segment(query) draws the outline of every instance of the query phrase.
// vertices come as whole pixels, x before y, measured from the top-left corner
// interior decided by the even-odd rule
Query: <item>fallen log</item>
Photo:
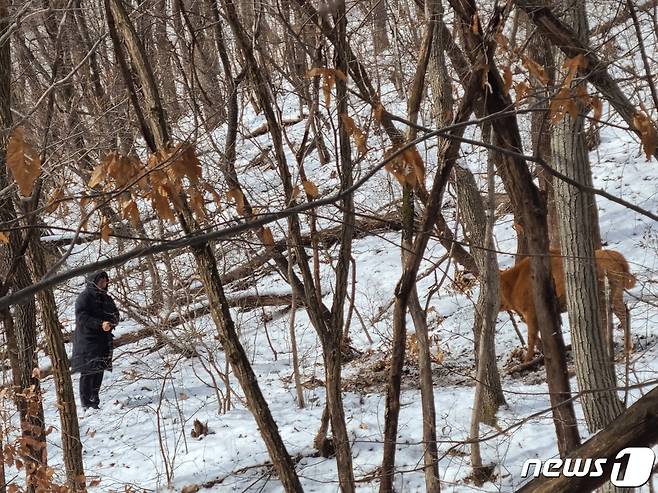
[[[531,360],[527,362],[522,363],[512,367],[507,370],[507,375],[512,375],[512,374],[530,369],[532,369],[537,366],[544,362],[544,355],[540,354]],[[565,346],[565,352],[571,351],[571,344]]]
[[[541,477],[533,479],[520,488],[517,493],[564,493],[592,491],[609,480],[617,454],[626,447],[650,447],[658,443],[658,386],[640,399],[612,422],[604,429],[568,455],[569,458],[579,458],[606,459],[602,475],[598,477],[589,476],[585,477],[572,476],[568,477],[561,473],[558,477]]]
[[[252,139],[269,133],[269,126],[267,121],[248,133],[245,137],[247,139]],[[281,122],[282,127],[292,126],[303,121],[309,115],[303,115],[302,117],[298,117],[283,119]]]

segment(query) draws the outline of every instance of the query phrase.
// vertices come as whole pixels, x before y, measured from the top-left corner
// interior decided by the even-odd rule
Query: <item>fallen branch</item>
[[[603,458],[607,459],[603,469],[603,474],[598,477],[590,476],[584,477],[560,475],[553,478],[542,477],[531,480],[518,490],[519,493],[554,493],[580,491],[592,491],[606,482],[610,477],[616,456],[622,449],[629,447],[649,447],[658,443],[658,386],[642,397],[634,404],[617,418],[607,427],[568,455],[571,458]]]
[[[507,374],[509,375],[530,369],[534,368],[534,367],[539,365],[544,362],[544,356],[545,355],[541,354],[528,362],[525,362],[508,369]],[[565,352],[571,351],[571,344],[565,346]]]
[[[269,133],[269,126],[267,121],[253,130],[245,136],[246,139],[250,139],[264,135]],[[301,122],[309,115],[304,115],[300,117],[284,119],[281,122],[281,126],[284,127],[291,126]]]
[[[182,314],[178,314],[166,321],[159,324],[142,319],[143,323],[149,325],[139,330],[116,337],[113,341],[113,348],[116,349],[123,346],[137,342],[148,337],[157,337],[169,330],[210,313],[210,308],[207,304],[188,311]],[[226,298],[230,307],[244,308],[254,308],[264,306],[269,306],[292,305],[292,295],[273,295],[250,295]],[[40,369],[41,379],[51,375],[52,367],[49,365]],[[65,343],[72,340],[74,332],[63,333]],[[297,303],[303,305],[302,301],[298,299]]]

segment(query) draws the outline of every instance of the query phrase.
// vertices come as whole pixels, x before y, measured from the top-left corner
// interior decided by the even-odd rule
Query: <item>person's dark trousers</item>
[[[102,383],[104,371],[100,371],[87,373],[82,373],[80,379],[80,398],[82,406],[85,408],[91,407],[98,408],[99,400],[99,391]]]

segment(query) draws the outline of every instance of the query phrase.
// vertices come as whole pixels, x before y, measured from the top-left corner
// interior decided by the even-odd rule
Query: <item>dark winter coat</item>
[[[71,360],[72,371],[88,373],[112,369],[112,342],[113,336],[112,332],[105,332],[102,328],[103,321],[108,321],[114,326],[119,322],[119,312],[114,302],[107,292],[98,288],[95,283],[103,276],[107,277],[106,272],[97,272],[87,276],[85,289],[78,297],[75,305],[76,327],[73,344],[73,354]]]

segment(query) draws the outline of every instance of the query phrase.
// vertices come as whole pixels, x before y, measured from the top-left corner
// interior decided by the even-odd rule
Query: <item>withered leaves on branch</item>
[[[25,141],[25,134],[23,128],[19,127],[12,132],[7,146],[6,157],[6,162],[19,189],[20,194],[24,197],[30,197],[33,191],[34,185],[41,172],[41,161],[37,153],[30,144]]]
[[[309,180],[304,180],[302,183],[304,189],[309,198],[314,199],[318,197],[319,195],[319,190],[316,184],[313,182]]]
[[[347,79],[346,75],[341,70],[337,69],[318,67],[310,69],[307,73],[308,79],[318,76],[323,78],[323,83],[322,87],[326,106],[329,106],[331,98],[331,91],[337,80],[346,81]]]
[[[264,227],[262,230],[261,234],[263,245],[269,248],[273,247],[274,245],[274,241],[273,234],[270,228],[271,227]]]
[[[345,114],[341,114],[340,116],[343,124],[345,127],[349,135],[353,138],[358,150],[359,154],[363,155],[367,153],[366,136],[364,132],[357,126],[352,118]]]
[[[240,215],[245,215],[245,205],[244,196],[242,192],[239,188],[231,188],[227,193],[227,198],[235,204],[237,211]]]

